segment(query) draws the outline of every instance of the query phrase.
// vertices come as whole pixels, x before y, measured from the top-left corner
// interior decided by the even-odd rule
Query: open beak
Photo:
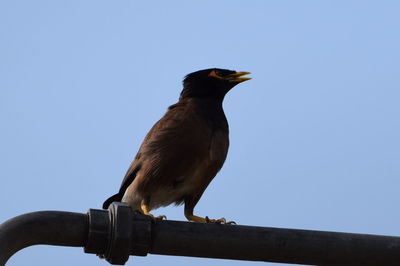
[[[223,78],[229,81],[229,82],[240,83],[252,79],[248,77],[242,77],[251,73],[249,72],[237,72],[233,74],[228,75]]]

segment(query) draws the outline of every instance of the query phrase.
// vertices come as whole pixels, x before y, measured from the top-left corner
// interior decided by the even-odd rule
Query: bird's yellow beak
[[[236,73],[222,77],[230,82],[239,83],[252,79],[249,77],[242,77],[249,74],[252,74],[249,72],[236,72]]]

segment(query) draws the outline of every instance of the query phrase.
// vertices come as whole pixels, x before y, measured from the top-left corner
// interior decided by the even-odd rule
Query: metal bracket
[[[88,239],[84,249],[85,253],[94,253],[107,260],[110,264],[119,265],[124,265],[131,255],[146,256],[149,252],[151,243],[151,218],[140,214],[134,213],[128,204],[115,202],[109,206],[108,210],[104,210],[90,209],[88,213],[89,219],[89,226]]]

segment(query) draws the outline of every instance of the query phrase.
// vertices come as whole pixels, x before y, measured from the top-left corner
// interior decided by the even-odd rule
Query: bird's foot
[[[141,213],[148,216],[155,220],[167,220],[167,217],[164,215],[155,216],[149,212],[147,213]]]
[[[205,222],[208,223],[224,224],[232,224],[236,225],[236,222],[232,221],[228,221],[228,223],[225,218],[215,219],[210,219],[207,215],[205,218]]]
[[[205,218],[194,215],[185,215],[188,220],[191,221],[203,223],[207,223],[222,224],[237,224],[233,221],[229,221],[227,222],[225,218],[215,219],[210,219],[207,215]]]
[[[163,219],[167,220],[167,217],[165,215],[161,215],[157,216],[151,215],[152,218],[156,220],[165,220]]]
[[[148,204],[147,204],[143,202],[142,201],[141,207],[141,211],[143,214],[151,217],[155,220],[161,220],[165,219],[166,221],[167,217],[165,215],[155,216],[154,215],[150,213]]]
[[[152,215],[154,214],[148,213],[146,214],[140,211],[136,211],[136,213],[143,215],[144,215],[148,216],[155,220],[167,220],[167,216],[163,215],[157,216]]]

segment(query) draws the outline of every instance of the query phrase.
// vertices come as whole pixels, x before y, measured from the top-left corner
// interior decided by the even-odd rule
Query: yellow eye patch
[[[214,70],[210,72],[209,75],[209,76],[219,79],[224,79],[224,78],[218,75],[215,70]]]

